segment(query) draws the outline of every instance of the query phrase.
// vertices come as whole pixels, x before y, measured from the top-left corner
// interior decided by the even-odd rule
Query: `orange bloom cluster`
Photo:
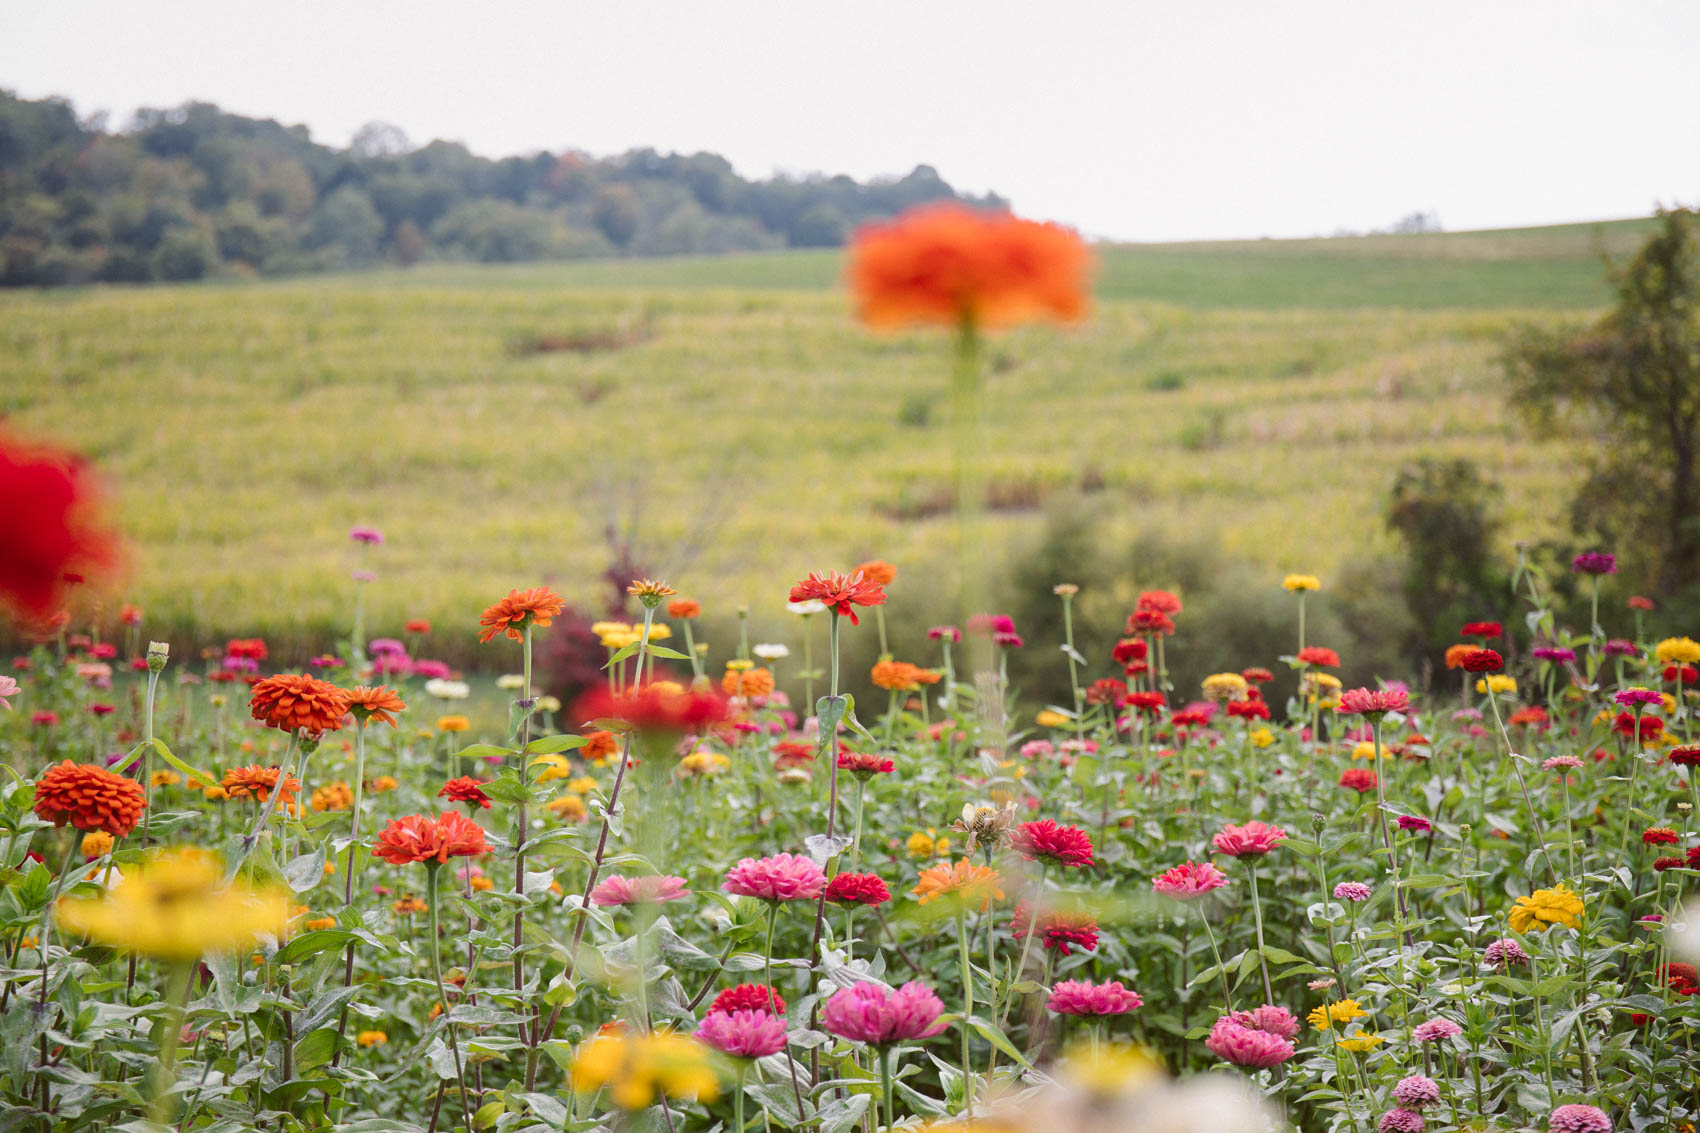
[[[350,700],[347,693],[335,685],[311,675],[280,674],[254,684],[250,707],[252,718],[270,727],[289,732],[304,731],[316,736],[328,731],[339,730],[350,709]]]
[[[774,691],[775,683],[772,673],[768,669],[760,667],[754,667],[746,670],[728,669],[722,679],[722,690],[729,696],[752,698],[766,697]]]
[[[475,856],[490,850],[482,827],[455,812],[444,812],[435,820],[423,814],[392,820],[376,839],[373,849],[374,855],[396,865],[424,862],[446,863],[450,857]]]
[[[396,723],[393,713],[405,711],[406,705],[395,691],[385,686],[360,686],[346,692],[350,711],[358,720],[373,721],[394,727]]]
[[[1060,226],[1019,219],[1006,212],[981,211],[952,203],[913,208],[893,221],[862,227],[853,238],[847,275],[859,319],[872,327],[891,328],[917,324],[998,327],[1043,320],[1074,322],[1085,316],[1091,255],[1077,233]]]
[[[516,641],[523,641],[523,630],[529,625],[550,626],[553,618],[562,612],[565,604],[562,598],[545,586],[526,590],[513,590],[504,598],[486,608],[480,616],[481,633],[479,639],[481,643],[489,643],[498,633]]]
[[[100,830],[121,838],[133,830],[146,806],[144,789],[136,781],[97,766],[76,764],[68,759],[46,771],[36,783],[34,810],[39,817],[61,827],[68,822],[77,829],[87,831]]]
[[[253,798],[262,803],[268,801],[270,790],[279,789],[282,793],[282,802],[286,805],[300,788],[300,781],[293,776],[284,776],[281,788],[278,781],[282,770],[277,767],[266,768],[256,764],[244,767],[227,770],[220,784],[228,798]]]
[[[993,900],[1001,900],[1005,898],[1000,871],[965,860],[952,863],[941,863],[922,871],[917,879],[918,884],[911,892],[922,905],[941,898],[953,898],[967,908],[987,909]]]
[[[942,677],[939,673],[905,662],[890,660],[881,660],[871,668],[871,680],[877,687],[891,691],[907,691],[919,689],[922,684],[937,684]]]
[[[669,617],[683,620],[698,618],[701,612],[700,603],[693,599],[682,598],[669,602],[666,607],[666,611]]]

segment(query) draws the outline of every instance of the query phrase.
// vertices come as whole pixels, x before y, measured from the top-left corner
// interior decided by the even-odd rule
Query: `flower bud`
[[[149,641],[146,658],[149,671],[156,673],[162,671],[166,664],[169,657],[169,643],[163,642]]]

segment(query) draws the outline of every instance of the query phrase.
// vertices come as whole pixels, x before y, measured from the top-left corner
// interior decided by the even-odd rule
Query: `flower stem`
[[[969,1121],[973,1120],[973,1098],[972,1067],[970,1060],[970,1019],[973,1013],[973,991],[965,910],[959,909],[956,916],[961,975],[963,986],[964,1008],[961,1024],[961,1061],[966,1114]]]
[[[452,1018],[452,1013],[441,971],[438,910],[439,905],[438,880],[441,864],[433,861],[427,861],[429,930],[427,943],[434,978],[443,1008],[443,1018],[454,1063],[468,1129],[474,1129],[471,1104],[467,1089]]]
[[[185,963],[174,964],[169,975],[165,1012],[155,1020],[153,1035],[154,1043],[159,1051],[152,1075],[152,1099],[149,1106],[148,1117],[150,1121],[162,1125],[169,1122],[171,1108],[171,1088],[176,1082],[176,1056],[180,1043],[187,998],[193,966]]]

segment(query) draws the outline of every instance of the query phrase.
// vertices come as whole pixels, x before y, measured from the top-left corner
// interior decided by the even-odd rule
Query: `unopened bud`
[[[1322,832],[1325,828],[1327,824],[1327,815],[1320,813],[1313,813],[1311,823],[1313,830],[1318,833]]]
[[[161,672],[169,659],[169,643],[165,642],[150,641],[147,650],[147,665],[150,672]]]

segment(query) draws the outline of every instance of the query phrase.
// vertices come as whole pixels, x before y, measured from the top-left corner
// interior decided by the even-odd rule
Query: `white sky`
[[[148,4],[58,0],[7,4],[0,14],[0,84],[30,98],[58,94],[124,122],[135,108],[203,99],[240,113],[309,125],[317,141],[341,145],[373,118],[397,123],[416,141],[456,138],[485,156],[574,147],[602,155],[638,146],[723,153],[746,176],[777,170],[899,174],[924,161],[961,189],[1001,191],[1025,215],[1067,221],[1091,235],[1147,240],[1324,234],[1385,226],[1413,210],[1434,210],[1450,230],[1643,215],[1657,204],[1700,201],[1700,4],[1692,0],[1291,0],[998,3],[994,0],[704,0],[529,3],[467,0],[163,0]]]

